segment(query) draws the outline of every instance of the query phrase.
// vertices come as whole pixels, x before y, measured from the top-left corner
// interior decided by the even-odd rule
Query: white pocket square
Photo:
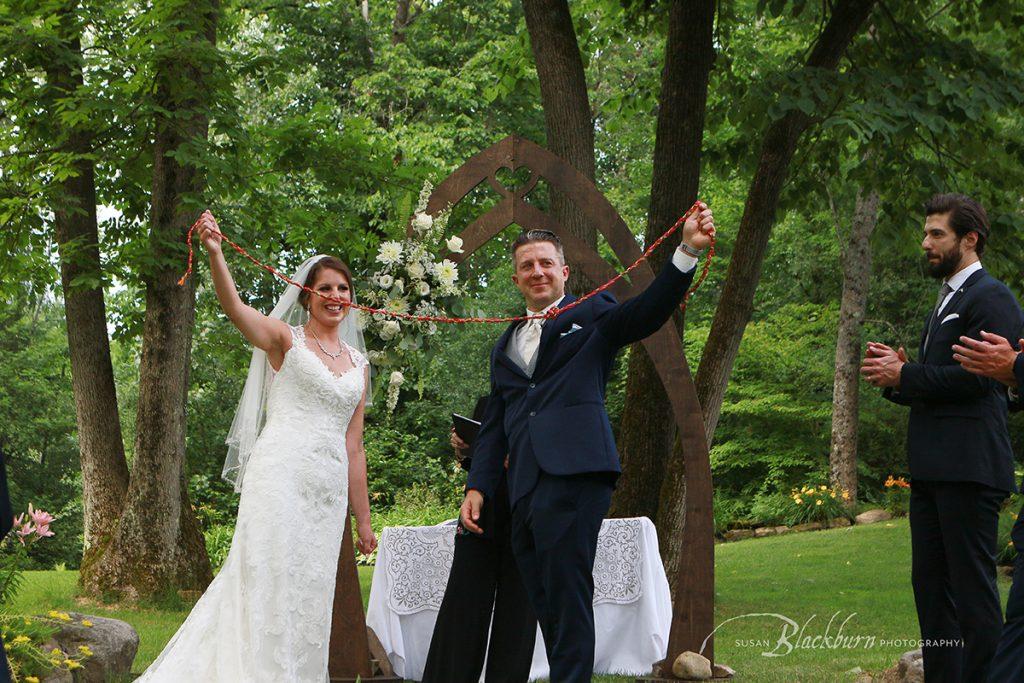
[[[560,334],[560,337],[564,337],[577,331],[583,328],[579,325],[574,322],[571,326],[570,330],[567,331]]]
[[[957,319],[960,317],[958,313],[954,313],[947,315],[940,323],[940,325],[944,324],[952,320]]]

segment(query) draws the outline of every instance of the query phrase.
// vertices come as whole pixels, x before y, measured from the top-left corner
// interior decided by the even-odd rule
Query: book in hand
[[[471,447],[476,438],[480,428],[481,422],[452,412],[453,424],[457,435]]]

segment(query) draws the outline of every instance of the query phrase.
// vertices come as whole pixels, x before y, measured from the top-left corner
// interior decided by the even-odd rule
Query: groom
[[[463,525],[471,532],[480,533],[480,513],[484,500],[494,495],[501,477],[506,453],[510,455],[508,475],[509,498],[512,509],[512,549],[544,637],[552,683],[590,683],[594,660],[593,571],[598,532],[609,505],[614,484],[621,470],[608,417],[604,407],[605,386],[618,349],[656,332],[670,317],[692,281],[698,255],[710,244],[715,231],[711,211],[702,203],[684,225],[682,242],[669,262],[643,293],[621,304],[605,291],[557,318],[512,324],[497,342],[490,358],[491,394],[477,440],[465,498],[460,513]],[[523,231],[513,244],[514,283],[523,294],[529,316],[545,313],[555,306],[563,308],[576,299],[564,290],[569,271],[558,236],[545,230]]]

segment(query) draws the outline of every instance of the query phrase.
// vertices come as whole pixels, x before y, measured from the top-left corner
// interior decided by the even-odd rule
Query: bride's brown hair
[[[337,258],[332,256],[326,256],[316,262],[309,271],[303,285],[312,288],[315,283],[320,272],[325,269],[333,270],[341,274],[347,281],[350,291],[350,297],[354,297],[354,291],[353,280],[350,268],[344,262]],[[308,291],[304,290],[300,292],[298,300],[300,304],[305,310],[309,311],[309,299],[311,295]]]

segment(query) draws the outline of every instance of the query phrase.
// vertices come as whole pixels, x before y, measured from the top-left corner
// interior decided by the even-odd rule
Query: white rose
[[[407,270],[410,277],[415,280],[421,280],[425,275],[425,269],[419,261],[415,261],[409,265]]]
[[[433,224],[433,219],[429,214],[423,213],[417,213],[414,217],[413,224],[415,229],[419,232],[424,232],[430,229]]]
[[[387,289],[391,287],[393,283],[394,279],[391,275],[384,274],[384,275],[379,276],[378,281],[382,288]]]
[[[404,281],[401,279],[396,279],[394,283],[394,291],[400,294],[404,293]]]
[[[391,373],[389,380],[389,384],[394,385],[401,385],[405,379],[403,373],[400,371],[396,370]]]
[[[420,296],[426,296],[430,293],[431,289],[428,283],[424,281],[420,281],[418,284],[418,292]]]
[[[392,339],[400,333],[401,329],[400,323],[395,320],[388,320],[381,324],[381,337],[386,340]]]
[[[446,241],[446,245],[449,251],[453,253],[463,253],[463,241],[460,237],[456,236],[452,236]]]

